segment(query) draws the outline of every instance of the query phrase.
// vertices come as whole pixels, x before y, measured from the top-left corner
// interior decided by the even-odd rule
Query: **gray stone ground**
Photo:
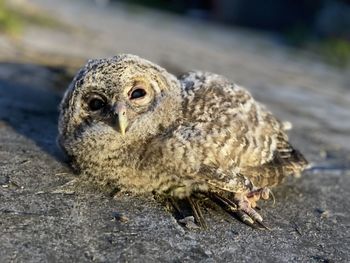
[[[299,179],[291,179],[275,190],[276,204],[269,202],[262,203],[262,214],[272,231],[257,230],[246,226],[214,207],[204,210],[209,230],[187,230],[179,225],[171,214],[151,196],[120,196],[116,198],[94,191],[71,194],[54,193],[55,189],[74,178],[55,145],[57,114],[57,107],[67,79],[62,77],[62,69],[15,62],[0,64],[0,262],[169,262],[346,262],[350,261],[350,139],[350,81],[348,72],[334,69],[307,55],[281,47],[265,36],[182,20],[174,17],[145,10],[128,9],[119,5],[93,11],[91,4],[74,1],[32,0],[51,15],[61,19],[74,29],[53,31],[43,28],[29,27],[22,39],[21,50],[6,39],[0,38],[2,56],[18,61],[25,60],[23,49],[47,54],[54,53],[70,61],[72,57],[78,61],[90,57],[110,56],[118,52],[129,52],[144,56],[167,67],[170,71],[179,72],[194,68],[209,70],[223,74],[248,87],[254,95],[282,119],[291,121],[295,126],[290,135],[293,142],[315,166]],[[115,219],[116,214],[123,214],[130,219],[125,223]]]

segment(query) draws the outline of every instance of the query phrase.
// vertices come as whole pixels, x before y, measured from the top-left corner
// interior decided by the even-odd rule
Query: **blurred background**
[[[258,30],[267,33],[274,34],[275,40],[279,40],[281,43],[300,48],[305,48],[311,51],[317,52],[330,62],[332,62],[340,66],[344,66],[348,63],[350,56],[350,48],[349,44],[350,36],[350,0],[299,0],[295,1],[291,0],[269,0],[265,1],[253,0],[193,0],[189,1],[161,0],[127,0],[126,3],[138,4],[172,12],[195,19],[211,22],[224,24],[231,26],[254,30]],[[104,5],[109,1],[103,0],[96,0],[96,2]]]
[[[251,48],[258,53],[278,49],[285,49],[281,52],[304,52],[301,56],[307,56],[339,68],[346,68],[350,60],[350,0],[344,0],[192,0],[188,1],[162,0],[93,0],[56,1],[51,0],[0,0],[0,26],[1,42],[0,60],[36,60],[44,63],[48,56],[61,56],[48,63],[55,64],[65,56],[68,64],[74,67],[74,59],[82,59],[98,56],[112,55],[118,52],[128,52],[146,56],[151,59],[171,61],[171,57],[184,52],[181,46],[184,42],[197,41],[198,49],[208,44],[213,44],[218,48],[235,48],[227,52]]]

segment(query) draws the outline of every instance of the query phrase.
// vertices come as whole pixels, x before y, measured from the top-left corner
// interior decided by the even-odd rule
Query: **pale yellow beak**
[[[123,136],[125,135],[125,132],[128,125],[128,121],[126,111],[126,107],[124,103],[118,103],[116,107],[116,112],[118,116],[118,122],[120,131]]]

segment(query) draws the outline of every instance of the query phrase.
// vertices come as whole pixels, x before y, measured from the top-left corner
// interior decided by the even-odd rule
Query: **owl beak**
[[[128,121],[126,111],[126,107],[124,103],[118,103],[116,106],[116,113],[118,117],[118,122],[120,131],[123,136],[125,135],[125,132],[128,125]]]

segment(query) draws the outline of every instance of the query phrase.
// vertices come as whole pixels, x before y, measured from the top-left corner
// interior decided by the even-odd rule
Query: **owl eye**
[[[135,89],[131,92],[130,97],[131,100],[140,98],[144,97],[147,93],[146,92],[143,88],[137,88]]]
[[[105,101],[100,98],[92,98],[88,103],[89,109],[92,111],[96,111],[101,109],[105,107],[106,104]]]

